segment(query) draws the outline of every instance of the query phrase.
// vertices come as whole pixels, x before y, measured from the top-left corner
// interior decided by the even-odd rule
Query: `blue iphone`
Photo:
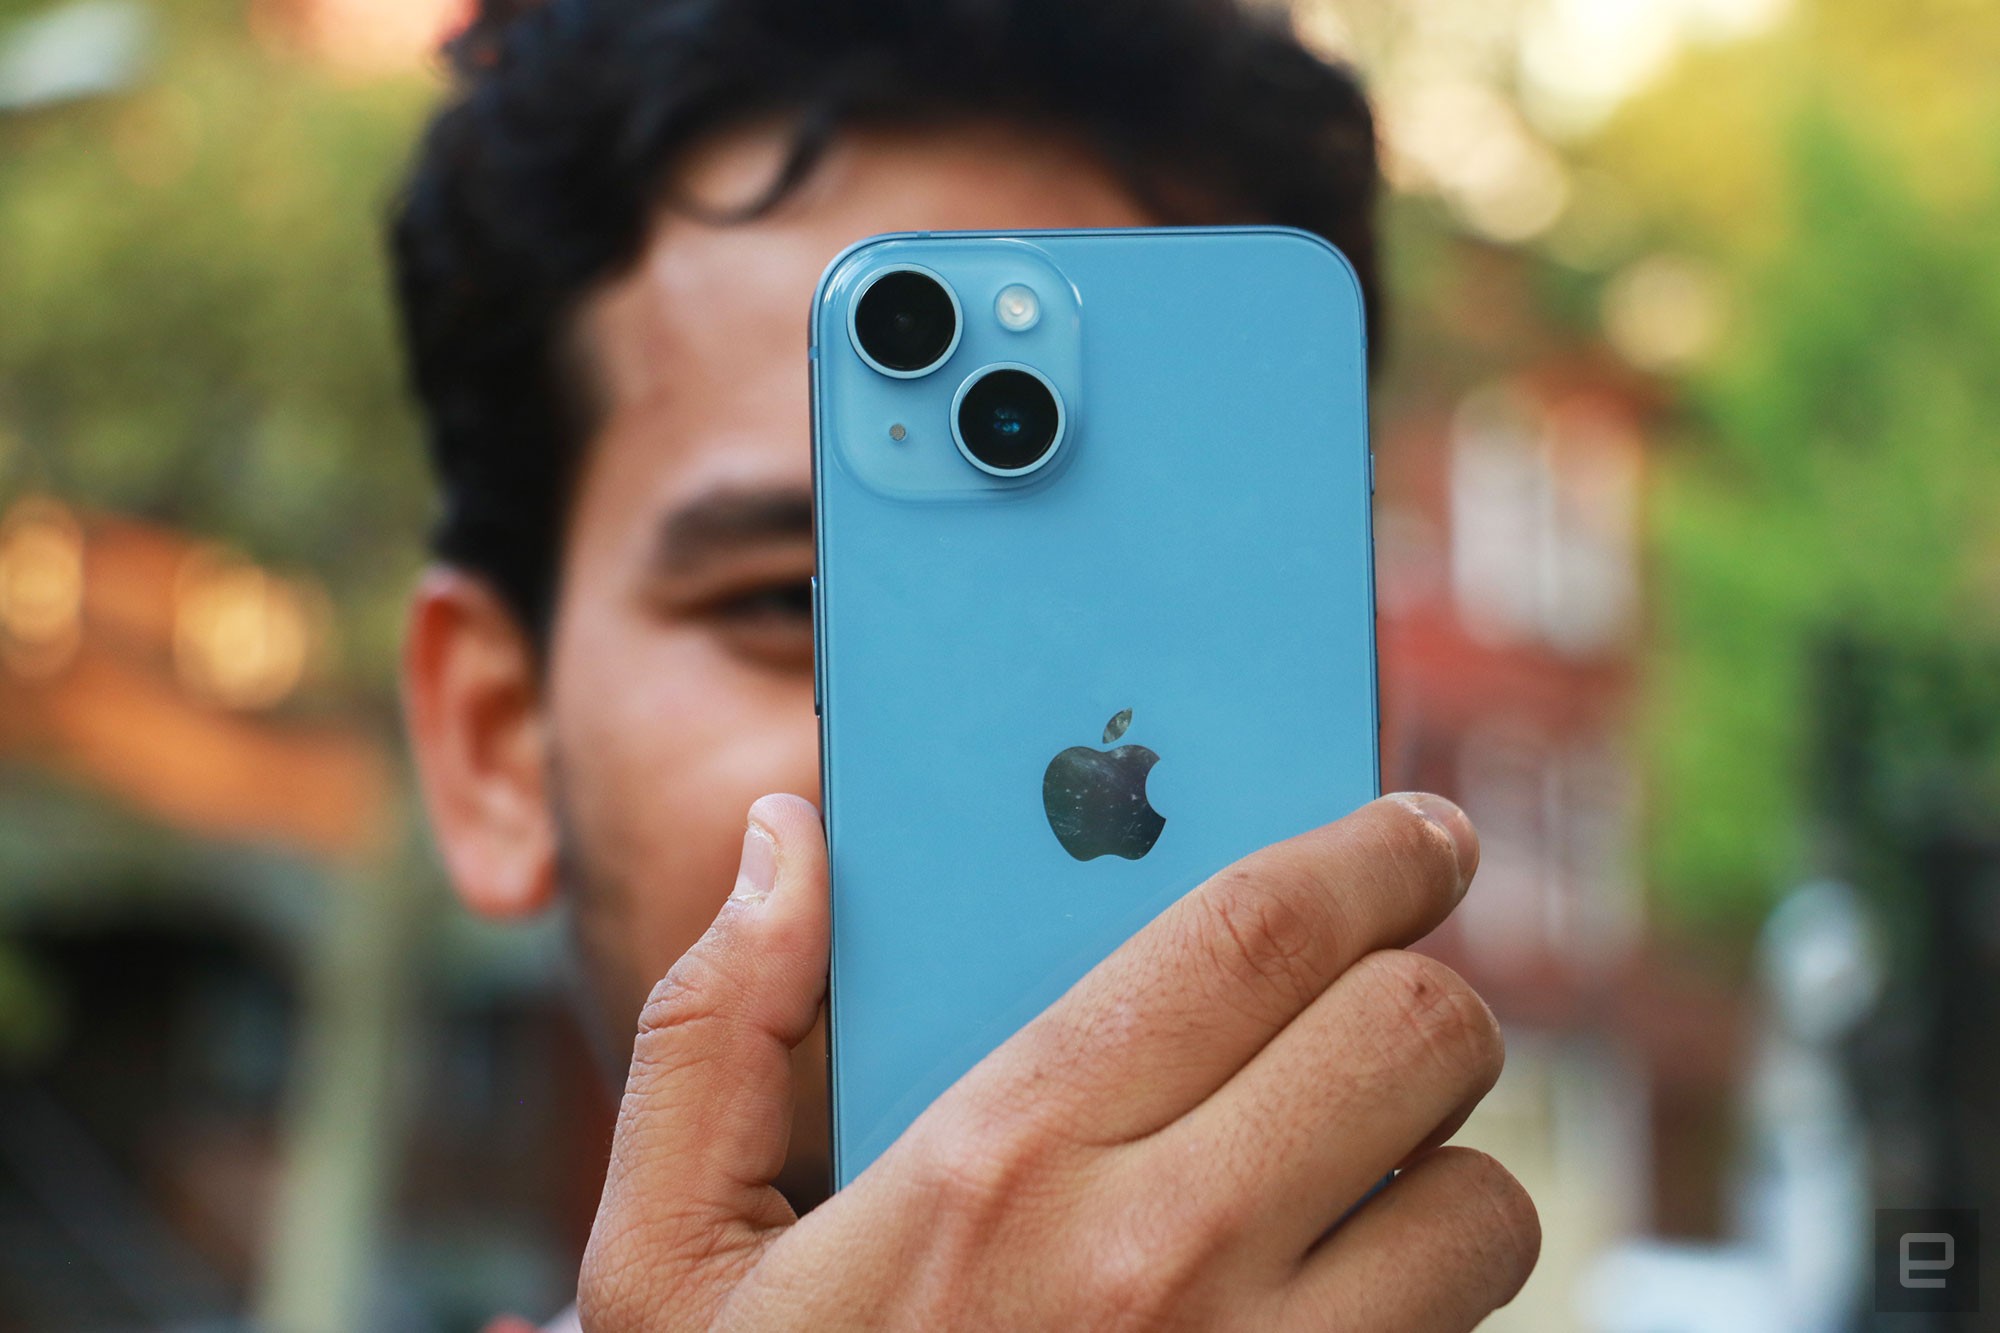
[[[1276,227],[1007,234],[913,234],[873,238],[835,259],[816,293],[811,332],[818,571],[815,602],[824,807],[832,860],[833,935],[829,1007],[835,1183],[844,1186],[892,1143],[929,1102],[1179,896],[1246,852],[1340,817],[1379,794],[1365,334],[1361,290],[1345,258],[1315,236]]]

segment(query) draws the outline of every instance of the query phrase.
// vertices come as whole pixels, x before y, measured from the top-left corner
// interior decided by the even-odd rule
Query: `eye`
[[[778,669],[809,671],[812,664],[813,640],[811,584],[808,578],[795,578],[747,586],[718,593],[707,604],[704,617],[727,649],[746,661]]]
[[[718,599],[712,613],[720,618],[739,621],[774,620],[790,619],[801,622],[810,631],[812,611],[810,584],[808,580],[790,580],[755,588]]]

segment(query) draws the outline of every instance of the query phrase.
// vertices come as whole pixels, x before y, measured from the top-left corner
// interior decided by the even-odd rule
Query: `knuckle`
[[[726,990],[714,965],[702,956],[699,946],[680,959],[652,989],[640,1013],[631,1064],[631,1077],[656,1079],[683,1071],[701,1061],[706,1044],[703,1035],[728,1021],[729,1013]]]
[[[974,1139],[962,1142],[956,1151],[933,1152],[931,1163],[932,1182],[938,1202],[950,1215],[980,1218],[1014,1195],[1024,1169],[1021,1157],[1007,1145],[986,1140]]]
[[[1034,1120],[972,1107],[958,1107],[952,1115],[932,1124],[918,1142],[918,1156],[928,1195],[936,1201],[938,1217],[947,1221],[949,1229],[974,1245],[985,1245],[1003,1228],[1009,1214],[1025,1210],[1048,1191],[1053,1143]]]
[[[1093,1256],[1085,1282],[1087,1321],[1093,1327],[1116,1329],[1152,1329],[1166,1326],[1169,1313],[1178,1307],[1178,1283],[1155,1256],[1136,1244],[1125,1243],[1104,1246]]]
[[[1293,1008],[1310,1000],[1323,987],[1319,964],[1327,948],[1321,923],[1302,904],[1309,896],[1298,891],[1297,877],[1266,873],[1232,872],[1205,899],[1207,911],[1201,938],[1230,974],[1274,987]]]
[[[1193,1228],[1129,1225],[1109,1228],[1087,1254],[1087,1269],[1079,1282],[1084,1326],[1120,1330],[1147,1330],[1216,1326],[1211,1288],[1217,1248]]]
[[[1368,956],[1357,967],[1371,988],[1372,997],[1385,1026],[1387,1037],[1401,1052],[1446,1068],[1478,1075],[1497,1074],[1503,1055],[1502,1038],[1494,1016],[1470,985],[1448,966],[1428,956],[1401,950],[1384,950]]]
[[[725,1011],[718,978],[698,947],[677,961],[652,988],[640,1013],[639,1034],[641,1039],[699,1025],[720,1017]]]
[[[1207,1158],[1192,1176],[1183,1173],[1189,1163],[1128,1157],[1110,1179],[1105,1198],[1171,1201],[1171,1206],[1121,1207],[1109,1224],[1099,1229],[1081,1257],[1087,1265],[1079,1283],[1088,1327],[1120,1328],[1217,1327],[1218,1302],[1222,1299],[1216,1279],[1233,1254],[1239,1253],[1250,1223],[1268,1206],[1268,1195],[1244,1181],[1221,1184]]]

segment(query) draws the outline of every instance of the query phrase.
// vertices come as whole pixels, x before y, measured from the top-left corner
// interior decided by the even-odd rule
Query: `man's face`
[[[990,126],[918,134],[856,133],[838,143],[804,186],[766,219],[716,226],[673,212],[662,217],[638,265],[587,302],[579,329],[602,413],[574,494],[546,672],[525,695],[519,734],[492,747],[542,762],[547,778],[538,794],[482,804],[474,827],[439,810],[453,801],[427,712],[478,709],[425,695],[425,644],[409,655],[414,728],[434,814],[459,891],[479,910],[518,912],[546,896],[496,893],[489,868],[497,855],[525,885],[533,869],[513,864],[560,850],[586,972],[619,1050],[650,987],[704,931],[732,887],[749,803],[770,791],[819,796],[809,586],[812,564],[806,328],[811,295],[823,267],[852,241],[885,231],[1135,226],[1151,220],[1103,164],[1066,141]],[[771,178],[786,144],[777,128],[718,139],[685,167],[679,192],[715,209],[754,199]],[[797,1162],[825,1154],[818,1041],[802,1047]],[[525,831],[504,854],[462,845],[495,820],[548,821],[548,837]],[[421,604],[412,639],[451,634],[426,625]]]

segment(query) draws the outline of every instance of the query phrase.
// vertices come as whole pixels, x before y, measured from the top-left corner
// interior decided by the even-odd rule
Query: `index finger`
[[[1016,1106],[1005,1086],[1032,1090],[1032,1105],[1074,1139],[1103,1144],[1130,1141],[1155,1131],[1206,1099],[1359,958],[1378,949],[1406,946],[1432,931],[1459,902],[1478,862],[1478,837],[1466,815],[1448,800],[1427,794],[1399,794],[1374,801],[1342,820],[1260,850],[1220,872],[1167,909],[1009,1042],[976,1075],[978,1082]]]

